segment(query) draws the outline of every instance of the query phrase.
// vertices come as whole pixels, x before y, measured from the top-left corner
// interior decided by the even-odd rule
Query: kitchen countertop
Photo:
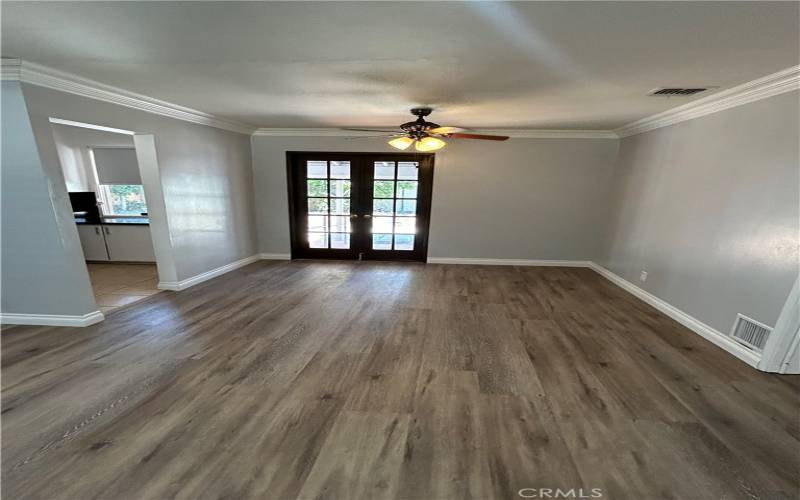
[[[132,218],[126,217],[108,218],[104,218],[100,221],[89,221],[85,218],[76,218],[75,219],[76,224],[81,225],[149,225],[149,218]]]

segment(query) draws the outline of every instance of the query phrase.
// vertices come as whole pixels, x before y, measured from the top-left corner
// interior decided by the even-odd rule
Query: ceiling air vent
[[[709,89],[707,88],[684,88],[671,87],[667,88],[658,88],[648,93],[648,95],[655,96],[689,96],[703,92]]]
[[[731,335],[736,341],[755,351],[762,352],[772,328],[745,316],[741,314],[738,314],[732,330]]]

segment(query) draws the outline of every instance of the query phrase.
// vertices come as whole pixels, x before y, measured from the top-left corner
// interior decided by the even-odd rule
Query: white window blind
[[[93,153],[99,184],[114,184],[137,185],[142,183],[134,148],[93,148]]]

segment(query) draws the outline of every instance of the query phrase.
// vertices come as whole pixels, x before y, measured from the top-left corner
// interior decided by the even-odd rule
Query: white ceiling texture
[[[2,3],[2,55],[37,63],[131,91],[261,127],[395,126],[411,117],[407,111],[414,105],[430,105],[438,109],[431,118],[438,123],[476,128],[611,129],[704,96],[671,98],[646,96],[649,91],[660,86],[714,86],[722,90],[798,64],[800,57],[800,5],[796,2],[419,2],[55,2],[7,2]]]

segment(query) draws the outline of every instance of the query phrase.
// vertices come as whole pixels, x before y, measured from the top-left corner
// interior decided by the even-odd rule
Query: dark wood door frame
[[[434,154],[403,153],[343,152],[286,151],[291,249],[291,259],[305,258],[320,259],[358,259],[360,254],[364,260],[392,260],[427,261],[427,254],[433,178]],[[419,164],[415,244],[413,251],[388,250],[372,250],[370,229],[371,221],[367,216],[371,216],[372,210],[371,202],[373,182],[371,161],[415,161]],[[351,222],[352,228],[350,249],[312,249],[305,243],[307,223],[303,216],[307,213],[305,176],[306,162],[316,160],[344,161],[348,159],[351,163],[351,183],[354,187],[351,196]]]

